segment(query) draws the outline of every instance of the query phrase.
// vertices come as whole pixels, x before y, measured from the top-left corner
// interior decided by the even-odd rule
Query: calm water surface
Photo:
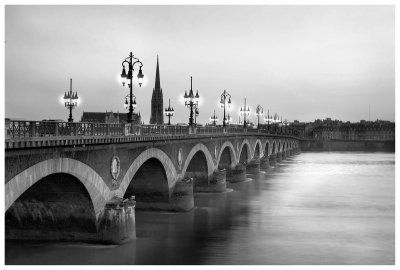
[[[5,251],[6,264],[395,264],[395,156],[391,153],[369,153],[345,152],[329,153],[303,153],[285,160],[267,173],[263,172],[258,175],[248,175],[250,181],[227,185],[233,191],[222,194],[195,194],[195,210],[185,213],[136,212],[137,239],[120,246],[108,246],[74,243],[26,243],[6,242]]]

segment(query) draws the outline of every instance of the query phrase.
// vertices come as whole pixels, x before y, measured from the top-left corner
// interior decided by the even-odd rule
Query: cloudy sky
[[[215,110],[221,120],[223,112],[217,103],[224,88],[231,94],[233,103],[231,114],[236,123],[239,109],[246,97],[255,122],[254,109],[259,104],[272,113],[277,113],[290,120],[310,121],[327,117],[347,121],[384,119],[394,121],[395,107],[394,6],[5,6],[5,117],[31,120],[54,119],[67,119],[68,113],[59,99],[69,88],[69,79],[73,78],[73,90],[77,91],[81,100],[78,109],[74,110],[74,119],[79,120],[83,111],[100,112],[111,111],[125,112],[124,103],[129,88],[123,88],[118,79],[121,69],[121,63],[131,50],[144,64],[145,83],[142,88],[134,87],[138,105],[136,110],[141,112],[143,121],[148,124],[150,117],[150,101],[154,84],[157,54],[159,55],[161,80],[165,106],[170,98],[176,114],[171,122],[188,122],[189,111],[182,102],[184,91],[190,89],[190,76],[193,76],[193,88],[199,91],[201,98],[199,122],[206,123]]]

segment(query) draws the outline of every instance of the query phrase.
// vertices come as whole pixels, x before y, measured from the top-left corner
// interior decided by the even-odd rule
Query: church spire
[[[156,72],[155,85],[155,89],[159,89],[161,88],[160,85],[160,80],[159,69],[159,65],[158,54],[157,56],[157,63]]]
[[[151,111],[150,124],[163,124],[164,122],[163,99],[163,95],[162,90],[160,84],[159,63],[158,54],[157,57],[157,62],[156,71],[155,86],[153,89],[152,97],[151,102]]]

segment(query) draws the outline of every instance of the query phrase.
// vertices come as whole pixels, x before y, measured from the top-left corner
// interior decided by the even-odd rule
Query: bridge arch
[[[220,164],[221,158],[226,148],[229,152],[230,158],[230,168],[233,168],[238,162],[235,150],[235,148],[232,143],[231,141],[225,141],[222,145],[219,152],[216,164],[216,166],[219,166]]]
[[[260,140],[261,139],[257,139],[254,146],[253,153],[253,157],[256,158],[258,157],[259,158],[263,156],[263,151],[262,144]]]
[[[207,172],[208,176],[212,175],[213,172],[215,168],[214,167],[213,159],[211,154],[208,149],[204,144],[200,143],[198,143],[192,148],[187,157],[184,164],[182,171],[182,176],[185,176],[187,170],[189,165],[193,158],[199,151],[203,153],[206,159],[207,165]]]
[[[267,139],[265,143],[264,152],[264,156],[269,156],[270,154],[271,148],[269,140]]]
[[[238,158],[239,156],[239,162],[243,162],[243,161],[247,162],[251,159],[252,155],[249,141],[246,139],[245,138],[242,142],[239,153]],[[244,155],[243,153],[243,160],[242,157],[242,152],[244,148],[246,151]]]
[[[77,160],[68,158],[56,158],[50,159],[38,163],[28,168],[11,179],[5,186],[5,210],[8,210],[11,205],[27,190],[37,182],[46,177],[53,174],[60,173],[70,174],[79,180],[84,186],[88,192],[93,205],[96,216],[99,214],[104,207],[105,203],[110,199],[110,190],[103,180],[102,177],[89,166]]]
[[[169,195],[171,195],[172,190],[177,180],[177,173],[174,165],[171,160],[166,153],[159,149],[155,148],[149,148],[144,151],[133,161],[122,180],[120,185],[117,191],[115,192],[117,196],[123,197],[128,188],[130,183],[138,171],[145,162],[151,159],[155,159],[159,161],[164,169],[168,187]]]

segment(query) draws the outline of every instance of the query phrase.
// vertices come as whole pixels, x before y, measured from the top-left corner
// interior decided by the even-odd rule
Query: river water
[[[186,213],[146,212],[136,211],[137,239],[120,246],[108,246],[77,243],[53,243],[5,242],[5,264],[250,264],[395,264],[395,155],[391,153],[339,152],[324,152],[322,153],[304,153],[289,158],[267,172],[263,172],[257,175],[248,175],[248,180],[242,183],[228,184],[229,192],[221,194],[195,194],[195,209]]]

